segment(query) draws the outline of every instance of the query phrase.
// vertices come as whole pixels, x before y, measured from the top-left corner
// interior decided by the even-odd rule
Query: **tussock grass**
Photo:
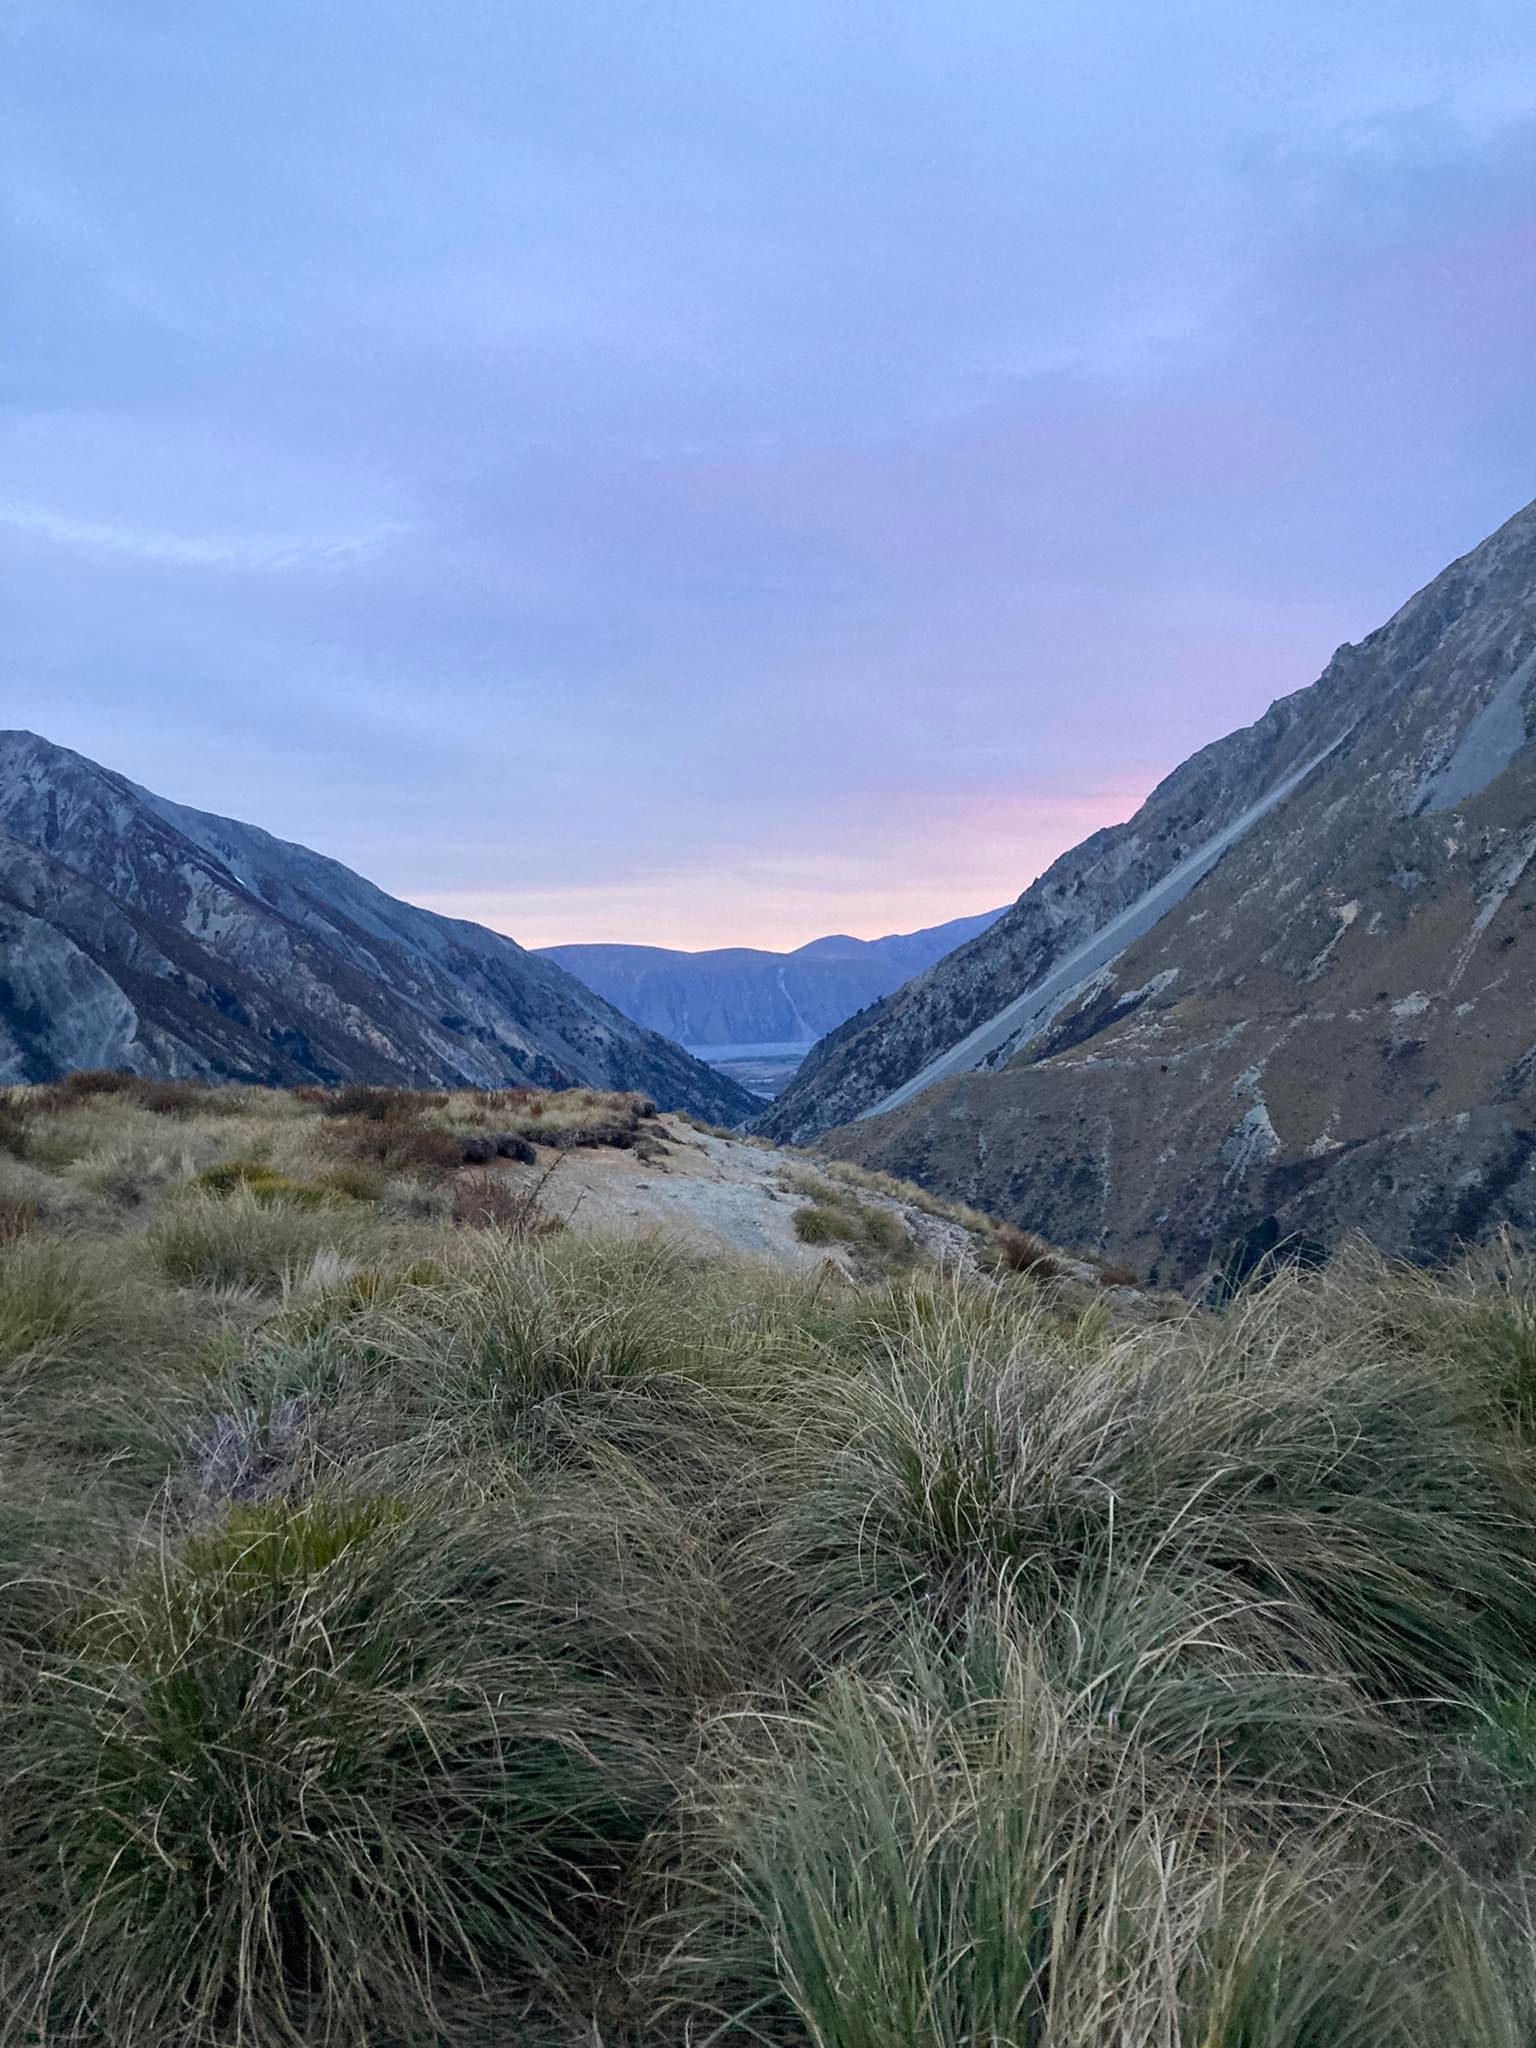
[[[268,1199],[268,1190],[239,1180],[226,1194],[199,1189],[182,1196],[155,1227],[149,1243],[168,1277],[179,1284],[229,1290],[249,1288],[271,1293],[293,1288],[329,1262],[344,1262],[357,1254],[362,1239],[352,1218],[321,1200],[295,1204],[285,1199]]]
[[[595,1597],[579,1627],[549,1603],[538,1523],[375,1498],[234,1511],[218,1529],[170,1544],[83,1621],[67,1687],[47,1684],[49,1665],[16,1716],[26,1775],[12,1782],[8,1858],[53,1934],[17,1987],[23,2007],[65,2029],[91,2026],[112,2039],[354,2039],[363,2028],[430,2023],[437,1974],[499,1964],[543,1979],[574,1960],[592,1900],[665,1804],[677,1768],[667,1746],[677,1709],[647,1700],[657,1649],[629,1634],[625,1617]]]
[[[793,1271],[662,1241],[526,1229],[479,1189],[533,1183],[462,1163],[527,1126],[643,1129],[643,1104],[493,1096],[148,1098],[118,1076],[22,1104],[28,1158],[6,1160],[6,1189],[36,1207],[0,1261],[0,2039],[182,2048],[474,2048],[509,2040],[558,2048],[979,2048],[1526,2048],[1536,2033],[1536,1274],[1510,1244],[1438,1276],[1404,1272],[1357,1250],[1320,1272],[1270,1275],[1219,1310],[1124,1324],[1094,1289],[941,1271],[878,1239],[892,1196],[827,1168],[798,1186],[809,1208],[833,1210],[857,1270]]]

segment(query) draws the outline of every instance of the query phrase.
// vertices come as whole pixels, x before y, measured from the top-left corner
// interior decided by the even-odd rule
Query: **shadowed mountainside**
[[[827,1133],[830,1150],[1016,1217],[1052,1236],[1101,1248],[1167,1280],[1187,1281],[1235,1247],[1239,1263],[1283,1240],[1326,1246],[1360,1226],[1386,1248],[1429,1259],[1504,1222],[1536,1224],[1536,1139],[1531,1106],[1536,917],[1528,872],[1536,841],[1536,514],[1530,507],[1446,571],[1361,644],[1340,649],[1319,681],[1182,764],[1127,824],[1101,832],[1058,860],[989,931],[820,1045],[758,1127],[784,1141]]]
[[[502,1086],[520,1081],[643,1089],[666,1106],[735,1122],[757,1105],[753,1097],[664,1038],[638,1027],[556,965],[480,926],[439,916],[394,899],[334,861],[246,825],[168,802],[81,756],[27,732],[0,733],[0,1082],[49,1079],[73,1068],[118,1067],[143,1074],[295,1082]]]

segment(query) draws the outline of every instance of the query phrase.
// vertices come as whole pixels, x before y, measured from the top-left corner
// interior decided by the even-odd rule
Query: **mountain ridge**
[[[1362,1225],[1386,1248],[1426,1259],[1504,1222],[1536,1226],[1529,1015],[1536,968],[1520,886],[1536,845],[1536,504],[1445,569],[1359,644],[1340,647],[1317,681],[1181,763],[1131,819],[1066,852],[990,930],[821,1043],[756,1128],[779,1140],[810,1140],[1185,1283],[1230,1251],[1242,1260],[1286,1239],[1326,1248]],[[1133,914],[1257,803],[1259,811],[1143,930]],[[1094,958],[1095,943],[1125,918],[1126,940]]]
[[[40,735],[0,732],[0,1079],[40,1079],[79,1064],[284,1083],[354,1079],[413,1085],[581,1084],[640,1088],[670,1106],[733,1122],[757,1105],[748,1093],[658,1035],[643,1031],[550,961],[487,929],[403,903],[329,857],[251,826],[172,802]]]
[[[972,936],[1003,913],[994,910],[906,933],[862,941],[847,934],[827,934],[789,951],[742,947],[683,950],[621,944],[566,944],[540,949],[630,1016],[693,1049],[808,1044]]]

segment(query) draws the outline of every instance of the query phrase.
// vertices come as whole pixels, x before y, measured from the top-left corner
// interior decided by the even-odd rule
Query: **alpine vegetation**
[[[747,1257],[686,1236],[585,1228],[542,1193],[551,1159],[645,1121],[634,1098],[457,1095],[174,1089],[108,1076],[4,1097],[0,1264],[0,2041],[126,2048],[706,2048],[1517,2048],[1536,2030],[1536,1273],[1501,1242],[1432,1277],[1351,1246],[1324,1269],[1266,1271],[1213,1311],[1076,1283],[1042,1244],[960,1269],[907,1244],[880,1264],[819,1255],[875,1239],[873,1182],[808,1185],[797,1263]]]

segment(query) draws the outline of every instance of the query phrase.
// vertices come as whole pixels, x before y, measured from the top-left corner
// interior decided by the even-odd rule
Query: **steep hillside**
[[[1503,1221],[1536,1222],[1531,1076],[1536,1070],[1536,891],[1523,885],[1536,844],[1536,506],[1442,574],[1363,644],[1342,648],[1319,681],[1181,766],[1127,825],[1098,834],[1055,864],[990,931],[818,1048],[762,1127],[798,1139],[841,1123],[829,1146],[1185,1281],[1237,1243],[1240,1260],[1283,1238],[1326,1245],[1358,1226],[1389,1248],[1428,1258]]]
[[[691,953],[647,946],[575,944],[542,949],[625,1014],[691,1048],[722,1058],[731,1049],[765,1046],[807,1046],[983,930],[1002,913],[994,911],[915,932],[866,941],[840,934],[819,939],[786,954],[743,947]]]
[[[734,1122],[756,1105],[747,1093],[660,1036],[636,1026],[553,963],[488,930],[400,903],[335,862],[246,825],[172,804],[80,756],[29,733],[0,733],[0,1081],[45,1079],[79,1066],[289,1083],[311,1080],[497,1086],[520,1080],[643,1089],[664,1105]]]

